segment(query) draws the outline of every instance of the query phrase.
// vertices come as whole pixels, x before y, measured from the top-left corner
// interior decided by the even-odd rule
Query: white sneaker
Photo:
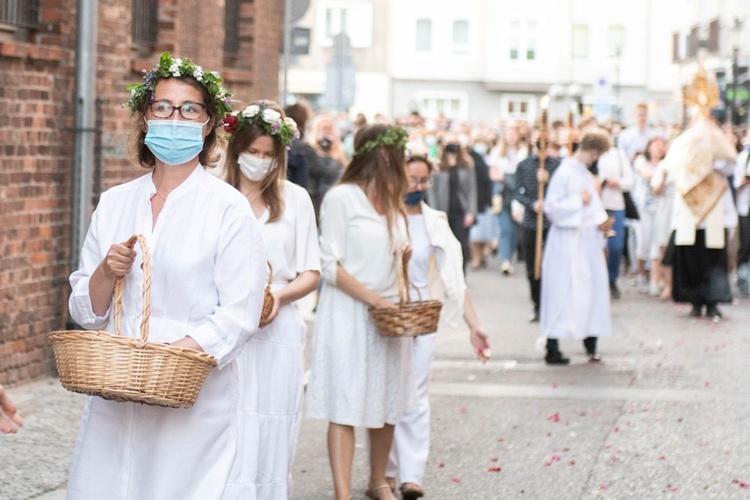
[[[650,283],[648,289],[648,295],[652,297],[655,297],[660,296],[661,292],[661,288],[658,284],[654,283]]]

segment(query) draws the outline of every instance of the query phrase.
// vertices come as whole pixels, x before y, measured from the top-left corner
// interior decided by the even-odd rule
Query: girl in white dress
[[[152,263],[150,341],[207,352],[218,359],[218,367],[209,374],[193,408],[176,409],[89,397],[74,453],[67,489],[69,499],[113,500],[170,499],[222,499],[236,453],[238,376],[235,358],[257,328],[263,300],[266,258],[259,226],[242,194],[204,170],[216,140],[215,124],[227,110],[228,95],[216,73],[203,71],[187,59],[174,59],[165,52],[156,68],[144,76],[144,82],[134,88],[128,104],[136,117],[138,163],[152,170],[142,177],[104,192],[97,207],[81,253],[80,268],[72,274],[69,307],[73,319],[85,328],[114,330],[111,308],[115,278],[124,275],[122,334],[138,339],[143,303],[142,255],[124,242],[139,233],[148,241]]]
[[[310,197],[305,189],[286,180],[286,151],[297,131],[294,121],[284,117],[283,111],[273,101],[256,101],[237,114],[224,119],[225,130],[230,133],[225,164],[226,180],[244,194],[261,224],[269,262],[272,266],[274,306],[262,329],[246,345],[239,358],[240,390],[240,427],[238,455],[228,489],[233,497],[254,500],[284,500],[292,496],[292,465],[300,423],[303,390],[304,350],[307,327],[293,303],[316,289],[320,275],[320,257],[314,211]]]
[[[413,300],[432,298],[441,298],[444,302],[443,314],[451,325],[456,328],[462,315],[470,331],[470,341],[480,360],[484,363],[491,355],[488,336],[478,318],[465,283],[461,245],[452,232],[445,213],[431,208],[423,202],[430,180],[432,166],[424,156],[412,156],[407,161],[407,173],[410,187],[405,200],[412,251],[408,272],[409,280],[419,291],[411,290]],[[422,481],[429,453],[430,431],[430,406],[428,394],[432,361],[434,357],[436,332],[413,338],[413,369],[418,395],[418,410],[404,414],[395,429],[394,439],[387,470],[389,483],[395,491],[396,476],[401,484],[400,488],[403,500],[412,500],[424,496]]]
[[[355,426],[368,428],[370,440],[370,482],[366,493],[370,498],[395,499],[386,481],[385,471],[395,425],[416,400],[411,369],[411,339],[382,337],[378,333],[367,308],[394,307],[393,301],[397,300],[396,255],[410,256],[403,201],[408,185],[404,164],[404,148],[408,134],[402,129],[383,124],[374,124],[363,128],[355,136],[355,153],[340,182],[326,193],[321,210],[321,252],[323,276],[326,281],[320,296],[314,328],[312,369],[307,390],[307,416],[329,420],[328,449],[337,500],[348,500],[350,496]]]

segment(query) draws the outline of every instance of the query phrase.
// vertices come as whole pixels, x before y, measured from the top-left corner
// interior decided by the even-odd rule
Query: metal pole
[[[77,269],[79,257],[89,223],[92,205],[92,171],[95,157],[94,152],[95,126],[96,83],[97,0],[77,0],[77,17],[78,31],[76,53],[75,113],[73,182],[71,226],[71,253],[70,258],[71,270]]]
[[[283,79],[281,97],[280,95],[281,108],[285,107],[287,102],[288,86],[288,71],[291,43],[291,35],[292,25],[291,18],[292,0],[284,0],[284,29],[283,56]]]
[[[736,104],[737,100],[738,58],[738,47],[733,47],[732,70],[732,95],[729,101],[730,109],[729,124],[736,125],[737,108]]]

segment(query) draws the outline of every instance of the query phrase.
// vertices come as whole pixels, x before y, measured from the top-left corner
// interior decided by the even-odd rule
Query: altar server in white
[[[548,364],[569,364],[569,358],[564,357],[559,348],[559,339],[582,339],[589,361],[598,363],[601,359],[597,351],[597,338],[611,334],[610,302],[607,269],[603,247],[605,242],[603,232],[607,225],[608,215],[603,206],[595,185],[594,177],[589,169],[603,153],[609,149],[609,139],[603,132],[589,132],[584,135],[577,150],[572,157],[565,158],[551,179],[544,203],[544,211],[551,224],[543,255],[542,270],[542,292],[540,324],[542,335],[547,337],[547,353],[545,359]]]

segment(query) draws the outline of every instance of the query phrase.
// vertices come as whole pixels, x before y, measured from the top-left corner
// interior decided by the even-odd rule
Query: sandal
[[[378,491],[385,489],[389,490],[389,495],[390,493],[391,498],[395,498],[391,489],[390,484],[386,483],[376,487],[369,487],[365,492],[366,496],[371,499],[375,500],[379,500],[380,498]]]
[[[419,485],[412,483],[403,483],[400,488],[403,500],[415,500],[423,497],[425,493],[423,489]]]
[[[395,493],[397,488],[396,478],[392,477],[386,477],[386,481],[388,484],[392,492]]]

